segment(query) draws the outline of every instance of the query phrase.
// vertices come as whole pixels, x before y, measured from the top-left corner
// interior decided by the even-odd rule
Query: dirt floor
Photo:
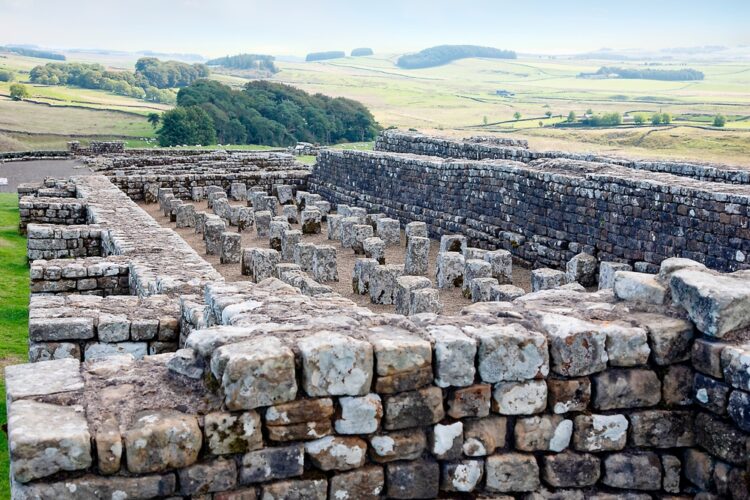
[[[337,249],[337,259],[339,282],[324,283],[361,306],[369,308],[375,312],[395,312],[395,307],[391,305],[382,305],[370,304],[369,295],[359,295],[352,292],[351,280],[356,260],[364,256],[354,254],[353,250],[341,246],[340,242],[328,240],[324,221],[322,234],[314,235],[303,235],[302,242],[331,245]],[[159,222],[162,226],[171,228],[181,236],[228,281],[247,281],[249,277],[241,275],[241,264],[220,264],[218,255],[206,255],[204,242],[201,235],[196,235],[193,228],[177,228],[159,210],[158,204],[147,204],[139,202],[140,206]],[[460,288],[440,289],[440,298],[443,305],[443,314],[455,315],[472,301],[463,298]],[[242,233],[242,248],[269,248],[269,237],[258,238],[254,226],[251,231]],[[514,263],[513,276],[513,284],[522,288],[526,291],[530,291],[530,270]],[[386,264],[403,264],[405,257],[405,247],[386,247]],[[430,250],[429,277],[435,285],[435,273],[439,242],[433,239]],[[206,201],[193,202],[197,212],[208,211]],[[292,229],[301,229],[299,224],[294,224]],[[229,231],[237,231],[236,227],[229,226]],[[241,205],[241,202],[232,202],[232,205]]]
[[[80,163],[74,160],[32,160],[28,161],[19,161],[0,163],[0,193],[5,193],[16,192],[18,184],[33,182],[41,182],[47,177],[52,177],[62,179],[75,175],[85,175],[91,172],[89,169]]]

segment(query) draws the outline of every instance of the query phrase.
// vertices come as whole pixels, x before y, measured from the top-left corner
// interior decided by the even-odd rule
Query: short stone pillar
[[[437,266],[436,279],[438,288],[443,289],[457,287],[462,287],[464,280],[464,276],[465,260],[462,254],[453,252],[438,253],[437,262]]]
[[[205,223],[207,219],[209,214],[202,211],[195,213],[195,221],[194,228],[195,234],[199,234],[203,235]]]
[[[369,259],[373,259],[377,260],[380,265],[385,264],[385,243],[381,238],[377,237],[371,237],[364,240],[363,245],[365,257]]]
[[[599,275],[598,288],[599,290],[608,289],[612,289],[614,286],[615,273],[619,271],[632,271],[632,268],[629,264],[616,262],[601,262],[599,266]]]
[[[278,251],[282,251],[282,239],[285,232],[291,228],[288,222],[284,221],[272,220],[269,225],[269,244],[270,248]]]
[[[316,209],[304,209],[301,213],[301,222],[303,234],[321,234],[321,225],[322,215],[320,211]]]
[[[532,292],[556,288],[567,283],[566,273],[561,271],[548,268],[541,268],[539,269],[532,270],[531,275]]]
[[[254,219],[254,214],[251,208],[247,207],[238,207],[237,218],[237,222],[238,232],[241,233],[246,231],[253,227]]]
[[[491,277],[487,277],[485,278],[474,278],[470,284],[472,302],[486,302],[491,300],[491,291],[492,287],[498,285],[498,280]]]
[[[274,196],[262,196],[261,199],[261,205],[263,209],[271,212],[272,216],[277,215],[278,211],[278,199]]]
[[[165,217],[169,216],[170,205],[170,201],[177,198],[171,193],[165,193],[161,199],[159,206],[160,206],[160,211]]]
[[[206,186],[204,187],[204,191],[207,198],[211,193],[219,192],[223,192],[226,194],[223,188],[223,187],[215,185],[209,185],[211,186]]]
[[[408,240],[405,262],[405,274],[409,275],[420,276],[427,275],[428,271],[430,243],[429,238],[416,236],[411,236]]]
[[[466,247],[463,253],[465,260],[485,260],[485,256],[488,254],[488,250],[471,247]]]
[[[213,190],[208,193],[207,197],[208,209],[213,209],[216,200],[221,199],[227,199],[227,195],[223,190],[219,188],[219,190]]]
[[[412,237],[421,237],[428,238],[427,224],[423,222],[418,222],[416,221],[408,223],[405,227],[405,232],[406,244],[407,248],[409,244],[409,239]]]
[[[462,254],[467,247],[467,240],[465,236],[461,235],[442,235],[440,241],[440,252],[457,252]]]
[[[225,198],[221,198],[214,201],[213,208],[214,214],[228,221],[231,219],[231,207],[228,200]]]
[[[176,222],[176,220],[177,208],[184,204],[183,203],[182,200],[176,199],[171,199],[169,202],[169,216],[170,222]]]
[[[350,217],[355,217],[359,219],[361,224],[366,222],[367,213],[366,209],[359,207],[350,207]]]
[[[395,312],[398,314],[408,315],[409,313],[411,302],[411,292],[418,289],[427,288],[431,288],[431,283],[428,278],[421,276],[401,276],[396,279],[395,291],[394,294]]]
[[[294,200],[293,187],[289,185],[276,185],[274,189],[278,200],[281,205],[286,205],[293,204]]]
[[[506,250],[496,250],[485,253],[484,260],[490,263],[492,270],[492,277],[498,280],[499,284],[507,284],[512,283],[512,270],[513,266],[512,259],[512,254]]]
[[[284,274],[288,272],[297,272],[301,273],[302,272],[299,266],[293,263],[280,263],[275,266],[274,276],[279,279],[283,279]]]
[[[351,207],[347,205],[343,204],[338,204],[336,207],[336,213],[342,217],[343,218],[350,217],[351,213]]]
[[[399,221],[391,218],[381,218],[376,221],[376,235],[382,239],[387,247],[394,246],[400,246],[401,242],[401,230]]]
[[[377,230],[377,221],[382,218],[386,218],[386,215],[382,213],[369,213],[366,217],[365,223],[369,224],[374,228],[372,229]]]
[[[322,216],[322,220],[325,221],[327,217],[331,210],[331,206],[330,202],[323,200],[317,201],[309,208],[314,208],[319,210]]]
[[[302,242],[295,245],[293,253],[295,263],[305,272],[312,272],[313,257],[315,248],[315,244]]]
[[[343,248],[353,248],[353,230],[354,226],[360,224],[360,220],[355,217],[347,217],[341,220],[341,243]]]
[[[281,243],[281,258],[283,262],[294,262],[294,249],[297,244],[301,242],[302,236],[302,232],[299,230],[292,230],[290,229],[283,232]]]
[[[176,217],[176,228],[190,228],[194,227],[196,222],[195,211],[195,206],[191,204],[182,204],[177,208]]]
[[[404,266],[400,265],[378,265],[372,272],[370,276],[369,293],[370,291],[370,299],[373,304],[382,304],[389,305],[394,303],[394,298],[396,283],[396,279],[404,274]]]
[[[205,188],[200,186],[195,186],[191,187],[191,198],[192,200],[197,202],[201,201],[206,198],[205,197]]]
[[[340,215],[336,214],[329,214],[327,218],[327,236],[329,240],[337,241],[341,241],[342,219],[344,218]]]
[[[282,205],[282,214],[286,219],[289,224],[299,224],[299,213],[295,205]]]
[[[235,182],[230,185],[230,196],[232,200],[237,201],[247,201],[247,186],[243,183]]]
[[[259,189],[257,186],[252,188],[248,193],[248,206],[253,208],[254,211],[260,211],[264,210],[263,203],[265,203],[261,200],[267,196],[266,190]]]
[[[471,290],[471,281],[477,278],[491,278],[491,266],[487,261],[476,259],[465,260],[463,284],[462,289],[463,296],[468,299],[472,297]]]
[[[322,283],[338,281],[337,258],[336,250],[333,246],[327,245],[314,246],[312,268],[312,275],[315,280]]]
[[[378,267],[378,263],[375,259],[365,258],[356,259],[352,279],[352,289],[354,294],[365,295],[369,294],[370,277],[374,269]]]
[[[423,288],[421,289],[413,290],[410,295],[411,299],[410,302],[409,315],[412,315],[426,313],[439,314],[442,310],[442,304],[439,298],[439,291],[434,288]]]
[[[276,267],[280,262],[280,256],[278,252],[272,249],[262,249],[262,248],[253,254],[253,277],[256,282],[272,277]]]
[[[510,302],[526,294],[522,288],[513,285],[505,284],[503,285],[493,285],[490,290],[490,301]]]
[[[249,276],[254,281],[254,267],[255,254],[261,249],[253,247],[251,248],[243,248],[241,251],[241,274],[244,276]]]
[[[357,255],[365,255],[364,245],[364,241],[369,238],[373,237],[374,232],[372,226],[365,224],[355,224],[352,228],[352,248]]]
[[[578,282],[585,287],[588,287],[597,284],[597,276],[598,260],[592,255],[585,253],[579,253],[569,260],[566,265],[566,278],[568,283]]]
[[[239,233],[231,232],[222,232],[221,239],[220,262],[222,264],[235,264],[240,262],[241,250],[241,236]]]
[[[269,235],[270,226],[272,215],[270,211],[256,211],[254,214],[255,224],[258,237],[268,237]]]
[[[221,243],[221,235],[226,231],[226,225],[224,221],[219,219],[210,219],[206,221],[204,230],[205,234],[206,248],[206,255],[217,255],[220,253]]]
[[[164,206],[164,199],[167,194],[173,195],[173,192],[172,188],[163,188],[159,187],[158,189],[157,187],[157,201],[159,204],[160,210],[163,210]]]

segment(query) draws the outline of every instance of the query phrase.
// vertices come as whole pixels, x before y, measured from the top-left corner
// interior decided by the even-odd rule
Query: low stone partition
[[[0,152],[0,163],[15,161],[49,160],[50,159],[67,159],[70,155],[68,151],[58,150],[38,150],[36,151],[6,152]]]
[[[750,171],[744,168],[717,164],[668,161],[631,160],[625,158],[582,153],[572,153],[557,151],[539,151],[529,150],[527,141],[498,137],[472,137],[462,140],[447,139],[394,129],[382,132],[376,140],[375,150],[381,151],[473,160],[500,159],[528,162],[543,159],[562,159],[600,162],[617,165],[637,170],[668,173],[704,181],[738,184],[750,184]]]
[[[82,148],[79,141],[72,141],[67,143],[69,153],[73,155],[93,155],[116,154],[122,154],[125,150],[125,143],[122,141],[90,141],[88,147]]]
[[[73,225],[63,226],[51,224],[29,224],[26,229],[27,245],[27,255],[29,260],[75,258],[102,256],[101,243],[101,229],[95,225]]]
[[[65,198],[49,197],[30,197],[26,196],[19,200],[20,230],[26,232],[26,226],[31,223],[53,224],[64,225],[79,225],[86,224],[86,220],[85,201],[78,199],[63,197]]]
[[[649,498],[690,497],[747,499],[750,390],[750,349],[744,342],[750,322],[750,275],[745,271],[722,275],[683,259],[669,259],[658,276],[618,272],[616,289],[590,293],[557,289],[528,294],[514,301],[473,304],[457,316],[376,314],[336,295],[312,298],[272,277],[260,283],[208,283],[204,294],[182,297],[180,320],[188,325],[184,350],[134,360],[131,356],[93,357],[86,362],[64,359],[6,368],[13,498],[159,497],[212,495],[214,499],[279,498],[354,499],[466,497],[515,498]],[[43,300],[71,300],[60,295]]]
[[[709,182],[659,172],[637,171],[614,164],[556,159],[526,163],[503,160],[453,160],[396,153],[326,150],[320,153],[309,182],[311,189],[333,203],[361,206],[372,212],[381,212],[402,222],[424,221],[431,235],[464,234],[473,246],[505,249],[536,266],[560,267],[582,250],[600,259],[641,265],[643,269],[655,269],[662,260],[674,256],[692,258],[720,271],[750,268],[750,186]]]
[[[112,295],[129,295],[129,269],[130,259],[126,257],[87,257],[89,258],[38,260],[34,260],[31,264],[30,274],[31,286],[31,293],[43,293],[47,294],[70,293],[107,296]]]

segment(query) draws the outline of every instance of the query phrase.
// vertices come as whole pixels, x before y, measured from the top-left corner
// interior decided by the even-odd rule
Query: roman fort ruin
[[[647,161],[532,150],[521,140],[474,137],[459,141],[388,129],[377,140],[374,151],[321,149],[312,168],[286,153],[124,149],[118,143],[98,143],[53,155],[79,159],[92,173],[19,187],[20,228],[27,236],[30,272],[29,363],[5,368],[13,499],[107,499],[188,498],[204,500],[357,499],[748,499],[750,490],[750,172],[722,165]]]

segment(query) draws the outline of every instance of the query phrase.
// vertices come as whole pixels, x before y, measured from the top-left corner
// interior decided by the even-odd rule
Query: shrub
[[[636,125],[643,125],[645,122],[645,117],[644,115],[639,113],[633,116],[633,120]]]
[[[716,127],[724,127],[726,123],[726,118],[721,114],[719,114],[714,117],[713,122],[713,126]]]
[[[10,85],[10,97],[15,100],[22,100],[31,96],[26,86],[19,83],[15,83]]]

